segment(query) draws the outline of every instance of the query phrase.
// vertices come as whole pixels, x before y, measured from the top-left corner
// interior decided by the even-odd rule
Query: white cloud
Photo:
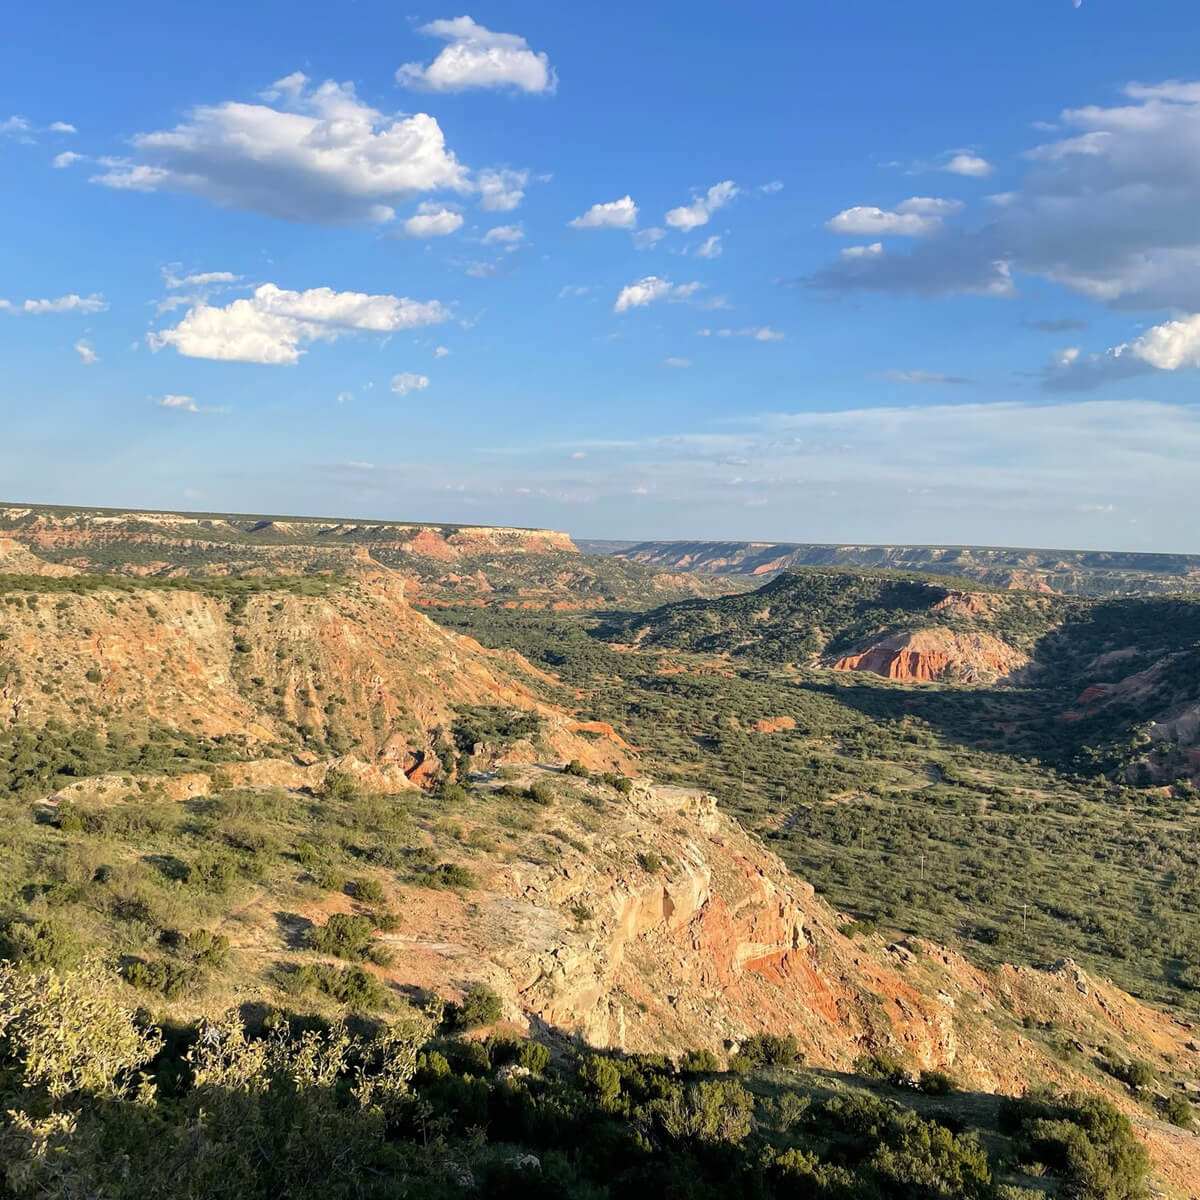
[[[68,151],[64,151],[55,156],[52,161],[53,168],[61,169],[69,167],[75,162],[81,160],[84,156],[74,152]]]
[[[74,344],[74,348],[80,358],[83,365],[92,365],[100,361],[99,357],[86,340],[80,339]]]
[[[934,197],[913,196],[907,199],[897,206],[897,211],[901,213],[912,213],[942,217],[959,212],[964,206],[960,200]]]
[[[0,120],[0,135],[21,136],[32,132],[32,127],[28,119],[22,116],[15,115],[4,119]]]
[[[969,152],[960,152],[952,155],[941,169],[952,174],[973,178],[984,178],[992,174],[994,167],[986,159]]]
[[[883,244],[877,241],[873,243],[846,247],[841,250],[841,255],[846,258],[861,258],[878,256],[883,254]]]
[[[760,191],[767,194],[773,194],[783,190],[784,184],[778,180],[774,180],[760,186]]]
[[[394,217],[393,205],[415,194],[441,189],[471,190],[468,173],[447,148],[441,128],[433,117],[420,112],[403,118],[388,117],[358,100],[353,85],[328,81],[312,89],[299,73],[275,85],[280,107],[231,101],[191,109],[187,120],[170,130],[138,134],[131,140],[137,158],[101,160],[106,169],[92,181],[113,188],[151,192],[168,191],[198,196],[221,207],[248,210],[292,221],[331,224],[387,222]]]
[[[1060,351],[1044,374],[1044,384],[1051,391],[1083,391],[1111,382],[1158,371],[1170,372],[1200,367],[1200,314],[1195,314],[1153,326],[1134,341],[1113,347],[1099,354],[1083,355],[1077,346]]]
[[[585,295],[590,292],[590,288],[585,285],[565,285],[558,291],[558,298],[562,298]]]
[[[432,202],[423,202],[418,208],[417,213],[404,221],[403,228],[407,236],[417,238],[428,238],[452,234],[462,226],[463,218],[461,214],[451,209]]]
[[[586,213],[569,221],[568,226],[579,229],[589,229],[606,228],[632,230],[636,227],[639,208],[628,194],[621,198],[610,202],[593,204]]]
[[[723,252],[723,247],[721,243],[721,239],[719,235],[712,235],[699,245],[694,252],[696,256],[709,259],[719,257]]]
[[[635,249],[642,250],[651,248],[668,235],[667,231],[658,227],[650,227],[632,234],[632,241]]]
[[[918,385],[966,385],[972,382],[966,377],[953,376],[921,370],[891,369],[885,372],[885,377],[896,382]]]
[[[656,276],[647,276],[622,288],[614,304],[614,311],[620,313],[633,308],[644,307],[654,302],[665,299],[682,300],[690,298],[703,285],[698,282],[677,285]]]
[[[178,394],[166,394],[155,400],[156,406],[191,413],[199,413],[201,410],[194,399],[190,396]]]
[[[967,403],[939,402],[833,410],[767,413],[717,425],[682,425],[648,437],[531,447],[526,455],[498,450],[488,487],[516,484],[539,491],[567,487],[562,452],[583,449],[589,458],[571,469],[571,500],[618,503],[632,488],[653,480],[656,511],[647,525],[677,537],[794,539],[796,511],[810,512],[823,541],[846,544],[964,544],[1085,546],[1095,544],[1098,529],[1109,547],[1123,537],[1141,549],[1188,548],[1200,519],[1200,490],[1194,485],[1200,453],[1200,407],[1131,400],[1077,403],[1037,400]],[[769,507],[747,527],[744,505],[764,499]],[[1108,528],[1113,514],[1080,506],[1111,505],[1120,515],[1122,532]]]
[[[701,336],[715,336],[724,338],[737,337],[744,337],[761,342],[775,342],[784,340],[786,335],[768,326],[738,329],[724,328],[715,330],[709,329],[702,329],[697,332]]]
[[[449,356],[451,353],[450,349],[443,345],[440,345],[435,348],[434,355],[435,358],[440,359]]]
[[[336,402],[339,405],[343,405],[353,399],[353,393],[346,391],[337,393]]]
[[[451,92],[473,89],[509,87],[529,93],[553,93],[557,84],[557,77],[545,53],[532,51],[524,38],[517,35],[493,32],[466,16],[436,20],[419,28],[421,33],[449,42],[428,66],[413,62],[405,64],[396,71],[396,81],[404,86],[432,91]]]
[[[524,237],[523,225],[517,224],[498,226],[491,229],[481,239],[484,244],[494,244],[498,243],[512,245],[523,241]]]
[[[390,386],[392,392],[400,396],[404,396],[414,391],[427,389],[430,382],[429,378],[423,375],[409,372],[403,372],[393,376]]]
[[[226,284],[239,282],[240,276],[228,271],[196,272],[181,276],[176,274],[179,264],[171,264],[161,269],[165,285],[168,289],[191,288],[206,288]]]
[[[308,343],[334,340],[357,332],[388,333],[439,323],[451,318],[449,310],[438,301],[421,302],[389,295],[373,295],[320,288],[299,292],[286,290],[269,283],[258,286],[251,297],[238,299],[221,308],[202,303],[192,307],[176,327],[147,335],[147,341],[154,351],[169,345],[187,357],[270,364],[296,364]]]
[[[54,121],[49,127],[50,131],[59,133],[74,134],[78,132],[77,128],[72,124],[60,121]]]
[[[663,359],[663,365],[670,368],[689,368],[693,365],[692,360],[681,357],[671,356]]]
[[[1200,85],[1186,81],[1126,85],[1124,101],[1112,106],[1091,105],[1062,111],[1055,137],[1029,149],[1024,156],[1031,167],[1018,189],[1006,194],[1004,204],[991,205],[973,230],[948,225],[906,254],[885,253],[870,261],[838,262],[804,282],[840,291],[875,290],[934,296],[957,293],[1012,295],[1014,273],[1034,276],[1114,309],[1200,311],[1200,208],[1193,200],[1200,191]]]
[[[100,294],[96,293],[86,297],[70,294],[51,299],[26,299],[18,305],[8,301],[0,301],[0,306],[9,311],[21,311],[30,314],[71,313],[94,313],[107,310],[108,304]]]
[[[894,211],[885,210],[872,206],[857,206],[841,211],[826,223],[826,229],[833,233],[856,236],[894,236],[923,237],[938,231],[942,226],[944,217],[961,209],[961,202],[931,197],[911,197],[898,205]]]
[[[695,198],[691,204],[672,209],[666,215],[665,220],[668,225],[686,232],[707,223],[713,212],[722,207],[738,195],[739,190],[732,181],[727,180],[711,186],[704,195]]]
[[[479,202],[480,208],[489,211],[511,211],[518,207],[524,197],[524,189],[528,183],[529,174],[528,170],[501,168],[499,169],[485,169],[479,173],[477,184],[480,198]]]

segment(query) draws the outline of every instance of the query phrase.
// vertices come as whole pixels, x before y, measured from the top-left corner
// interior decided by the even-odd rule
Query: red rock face
[[[1029,663],[1027,656],[996,637],[986,634],[961,634],[945,628],[937,628],[906,634],[894,635],[859,653],[838,658],[832,665],[835,670],[866,671],[896,680],[916,682],[934,682],[948,680],[969,683],[990,681],[1008,676]]]

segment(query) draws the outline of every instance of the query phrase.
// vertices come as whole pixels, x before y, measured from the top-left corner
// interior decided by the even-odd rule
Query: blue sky
[[[0,263],[0,352],[3,356],[0,499],[556,526],[584,536],[1051,545],[1200,551],[1200,92],[1195,4],[1012,0],[1003,6],[854,0],[842,3],[577,5],[510,3],[408,13],[376,3],[168,5],[23,7],[9,16],[0,59],[0,206],[8,233]]]

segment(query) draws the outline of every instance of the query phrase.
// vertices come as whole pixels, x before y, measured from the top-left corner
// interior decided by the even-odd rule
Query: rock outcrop
[[[839,657],[832,665],[836,671],[867,671],[892,679],[917,682],[953,681],[967,683],[988,683],[1011,677],[1031,662],[1028,656],[994,636],[980,633],[960,633],[943,627],[893,635],[856,654]]]
[[[1200,1054],[1193,1025],[1143,1006],[1108,982],[1065,962],[1044,970],[1024,967],[982,971],[954,952],[916,938],[890,943],[877,935],[846,936],[843,919],[701,791],[638,782],[631,796],[605,799],[599,784],[590,803],[560,801],[539,825],[471,865],[480,883],[467,900],[452,892],[416,888],[403,896],[404,930],[384,937],[396,959],[375,973],[398,985],[457,995],[471,981],[484,981],[501,995],[507,1020],[536,1031],[569,1035],[596,1046],[678,1054],[684,1046],[721,1050],[755,1032],[794,1033],[811,1065],[849,1071],[862,1054],[881,1050],[916,1068],[950,1070],[965,1088],[1016,1094],[1037,1083],[1094,1090],[1104,1086],[1086,1068],[1086,1055],[1073,1066],[1054,1053],[1049,1041],[1021,1028],[1048,1022],[1090,1051],[1117,1044],[1173,1074],[1200,1077]],[[1163,1174],[1200,1188],[1200,1140],[1156,1121],[1114,1081],[1109,1095],[1137,1124]],[[468,839],[474,819],[469,809],[458,815]],[[527,781],[543,774],[527,766],[522,777]],[[325,919],[316,907],[304,916]]]
[[[588,739],[570,730],[570,716],[539,699],[531,684],[541,676],[515,651],[491,651],[432,622],[406,603],[403,581],[378,569],[317,596],[270,590],[233,600],[199,591],[145,588],[14,594],[0,611],[0,726],[38,727],[54,717],[76,723],[82,710],[99,729],[164,727],[211,738],[232,736],[245,746],[247,758],[274,757],[302,731],[307,743],[331,748],[325,764],[349,752],[378,790],[392,791],[433,779],[437,741],[450,730],[459,705],[509,707],[541,716],[540,752],[553,761],[577,758],[598,770],[627,765],[629,751],[610,738]]]

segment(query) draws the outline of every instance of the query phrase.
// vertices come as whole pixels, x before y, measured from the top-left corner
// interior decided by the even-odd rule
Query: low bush
[[[445,1021],[453,1029],[465,1030],[495,1023],[502,1014],[503,1008],[501,999],[495,991],[483,983],[473,983],[467,989],[461,1001],[457,1003],[449,1002],[445,1008]]]

